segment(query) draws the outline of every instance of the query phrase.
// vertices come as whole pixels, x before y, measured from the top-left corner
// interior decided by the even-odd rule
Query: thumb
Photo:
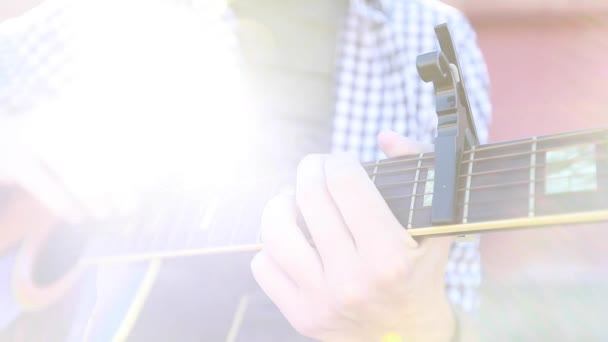
[[[433,145],[425,144],[421,144],[402,136],[391,130],[382,130],[378,136],[378,143],[381,149],[385,154],[389,158],[420,153],[425,152],[429,152],[433,150]]]

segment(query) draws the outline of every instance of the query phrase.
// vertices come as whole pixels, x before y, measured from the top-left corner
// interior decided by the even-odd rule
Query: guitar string
[[[480,151],[487,151],[497,149],[504,147],[510,147],[519,145],[528,144],[533,141],[540,142],[544,142],[552,140],[575,137],[585,135],[592,136],[598,134],[604,134],[608,133],[608,128],[601,128],[599,129],[590,130],[578,131],[580,132],[563,133],[549,136],[539,137],[532,137],[525,139],[502,143],[490,144],[491,145],[478,146],[475,148],[475,152]],[[472,152],[472,150],[467,150],[462,153],[468,154]]]
[[[457,190],[459,192],[469,190],[477,190],[492,189],[497,188],[514,186],[521,185],[528,185],[531,183],[542,183],[555,180],[562,179],[566,179],[580,177],[589,177],[593,174],[579,174],[577,175],[569,175],[553,177],[537,178],[533,180],[521,181],[506,183],[487,185],[461,188]],[[604,172],[598,173],[596,172],[592,175],[600,176],[604,176],[608,175],[608,172]]]
[[[174,226],[183,221],[183,216],[190,212],[184,203],[178,203],[180,200],[186,203],[192,202],[180,196],[176,196],[173,200],[169,200],[169,203],[176,203],[173,207],[168,210],[151,210],[154,214],[147,217],[154,217],[152,224],[154,226]],[[143,229],[133,228],[132,235],[124,236],[113,236],[113,241],[128,242],[132,243],[125,246],[120,246],[120,251],[125,252],[142,249],[147,250],[151,248],[154,249],[152,245],[158,236],[156,229]],[[223,228],[217,227],[210,227],[209,231],[206,235],[204,245],[211,246],[216,231]],[[233,245],[233,240],[237,234],[243,230],[237,227],[239,226],[238,222],[233,229],[227,233],[230,237],[229,244]],[[164,245],[174,245],[175,239],[170,239],[179,229],[169,229],[169,241]],[[279,186],[276,182],[272,182],[271,190],[268,194],[276,193]],[[174,217],[175,219],[163,223],[156,219],[160,216],[161,218]],[[151,224],[144,224],[140,223],[133,226],[149,226]],[[245,203],[241,203],[240,207],[245,208]],[[132,220],[137,220],[139,216]],[[140,242],[144,245],[140,247]],[[191,207],[197,207],[192,204]],[[189,229],[189,231],[197,229]],[[144,241],[140,241],[142,238]]]
[[[407,206],[403,206],[393,209],[393,213],[398,214],[402,213],[407,213],[413,211]],[[413,209],[414,212],[418,212],[422,211],[431,210],[432,206],[418,206]],[[535,201],[539,199],[529,195],[527,196],[522,196],[518,198],[521,200],[526,200],[526,202],[530,200],[534,200]],[[478,205],[476,206],[482,205],[489,204],[487,203],[491,201],[483,201],[469,202],[468,205]],[[506,199],[497,199],[491,202],[494,204],[502,202],[510,202]],[[461,208],[466,204],[458,200],[457,206]],[[607,195],[608,191],[598,191],[597,193],[603,195]],[[520,208],[523,210],[528,210],[527,203],[525,203],[525,207]],[[390,207],[390,203],[386,203],[389,205]]]
[[[459,178],[463,178],[477,176],[485,176],[502,173],[516,171],[521,171],[525,170],[528,171],[533,168],[544,168],[564,164],[570,164],[577,162],[591,160],[596,162],[608,159],[608,153],[600,155],[603,157],[590,158],[586,156],[573,158],[566,160],[556,162],[537,164],[533,167],[529,166],[523,167],[509,168],[494,170],[480,172],[466,173],[459,175]],[[394,174],[401,174],[408,171],[427,170],[433,167],[431,166],[427,167],[423,167],[411,169],[399,169],[381,174],[383,176]],[[400,182],[388,184],[377,184],[377,188],[382,188],[386,185],[405,185],[414,184],[414,181],[408,181],[404,182]],[[425,180],[417,180],[418,183],[427,181]],[[378,176],[378,174],[369,174],[369,176]]]
[[[520,156],[526,156],[537,155],[542,152],[546,152],[550,151],[559,150],[563,148],[568,148],[584,146],[595,145],[599,145],[608,144],[608,139],[602,139],[604,140],[599,140],[576,144],[570,144],[566,146],[562,147],[557,147],[559,148],[554,147],[539,149],[534,150],[536,151],[531,151],[519,152],[501,155],[495,156],[490,156],[477,159],[477,158],[471,161],[467,159],[462,162],[463,164],[471,162],[475,162],[479,161],[499,159],[503,159]]]
[[[471,161],[467,160],[463,160],[460,165],[466,164],[472,162],[477,162],[487,160],[504,159],[516,156],[528,156],[542,152],[545,152],[555,150],[555,148],[549,148],[545,149],[540,149],[535,152],[530,152],[512,153],[507,155],[486,157],[477,159]],[[397,161],[391,164],[391,165],[395,166],[409,163],[410,162],[417,161],[417,159],[411,159],[407,160]],[[397,172],[400,170],[390,170],[388,171],[379,171],[374,174],[377,175],[388,174]],[[608,143],[608,140],[598,142],[591,142],[584,144],[578,144],[581,145],[588,145],[597,143],[597,145]],[[402,169],[402,171],[414,171],[418,168],[415,167],[410,168]],[[388,165],[381,162],[377,165],[377,167]],[[576,145],[570,145],[566,147],[578,146]],[[425,159],[429,160],[432,158],[427,158]],[[369,175],[374,175],[373,173]]]
[[[526,181],[514,182],[503,184],[483,186],[464,188],[458,189],[459,193],[461,191],[481,189],[489,189],[508,186],[530,184],[529,180]],[[460,177],[464,177],[494,174],[524,169],[529,169],[532,167],[528,167],[524,168],[514,168],[466,174],[460,175]],[[506,158],[515,156],[528,155],[535,153],[546,151],[551,149],[543,149],[532,153],[528,152],[518,153],[513,153],[505,155],[488,157],[475,160],[476,161],[491,159]],[[420,180],[416,182],[403,182],[391,184],[385,184],[378,187],[382,189],[390,189],[395,187],[418,183],[426,182],[428,180]],[[535,167],[542,167],[548,165],[554,165],[564,163],[570,163],[591,158],[581,158],[579,157],[559,162],[540,164],[535,165]],[[422,157],[405,159],[392,162],[392,164],[404,163],[414,161],[428,160],[432,159],[431,156],[424,157],[423,153]],[[389,173],[395,173],[399,172],[412,171],[426,168],[411,168],[409,169],[393,170],[389,172],[377,172],[371,175],[381,175]],[[581,145],[598,144],[602,144],[608,142],[605,140],[593,142],[577,144],[567,146],[569,147]],[[434,193],[427,193],[423,194],[416,194],[412,197],[418,196],[432,195]],[[381,165],[387,165],[387,162],[377,162],[374,166]],[[398,197],[401,198],[408,198],[413,196],[411,195]],[[546,140],[554,139],[559,137],[548,137]],[[523,144],[530,141],[523,141],[518,144]],[[538,179],[537,182],[546,181],[543,179]],[[596,161],[606,158],[595,158]],[[397,198],[387,198],[387,200],[393,200]],[[496,146],[496,148],[506,146],[504,145]],[[554,177],[553,179],[566,177]],[[492,148],[485,148],[485,150],[489,150]]]
[[[386,166],[397,165],[402,163],[413,162],[415,165],[418,161],[429,160],[434,160],[434,152],[424,152],[419,154],[408,155],[386,159],[373,161],[363,162],[361,164],[362,167],[366,169],[370,168],[374,168],[378,166]]]
[[[408,212],[418,212],[430,209],[430,207],[416,207],[412,210],[404,207],[405,208],[395,211],[395,214],[403,213]],[[399,196],[399,198],[393,197],[388,197],[384,199],[389,205],[393,202],[397,200],[404,199],[413,197],[411,195],[407,195],[405,196]],[[485,202],[470,202],[469,205],[488,204]],[[430,193],[418,194],[414,195],[414,197],[418,197],[426,195],[431,195],[434,193]],[[531,196],[523,196],[516,199],[522,199],[530,200]],[[535,182],[542,182],[547,180],[547,178],[539,179]],[[513,200],[513,197],[508,199],[502,199],[496,202],[503,201]],[[464,204],[458,201],[457,205],[461,206]],[[234,245],[233,241],[229,241],[229,245]],[[530,182],[521,182],[524,184],[528,184]],[[561,178],[570,178],[567,176],[565,177],[558,177]],[[559,179],[557,177],[550,179]],[[475,190],[475,187],[470,188]],[[479,217],[475,218],[479,220]],[[536,199],[536,197],[533,198]]]
[[[390,161],[378,161],[371,163],[362,164],[363,167],[371,167],[391,165],[396,165],[424,160],[430,160],[434,158],[431,152],[430,155],[425,157],[423,153],[421,157],[406,158]],[[499,156],[488,157],[475,160],[476,161],[491,159],[498,159],[524,155],[531,155],[540,152],[554,150],[555,148],[539,150],[535,152],[529,152],[515,153]],[[518,142],[514,142],[510,144],[477,148],[476,151],[484,151],[500,149],[520,144],[530,143],[532,140],[525,140]],[[458,191],[481,189],[488,189],[500,187],[509,186],[520,184],[529,184],[529,181],[512,183],[479,187],[460,188]],[[531,169],[529,168],[515,168],[498,170],[480,173],[463,174],[459,177],[465,177],[486,174],[514,171],[518,169]],[[579,160],[592,159],[594,158],[573,158],[568,160],[559,162],[540,164],[535,167],[542,167],[548,165],[554,165],[558,163],[571,163]],[[606,144],[608,140],[601,140],[597,141],[565,146],[567,147],[591,145],[592,144],[597,145]],[[536,140],[539,142],[566,137],[563,134],[558,136],[552,136]],[[602,129],[596,132],[582,132],[568,136],[583,135],[604,132]],[[402,172],[410,170],[427,169],[424,167],[419,168],[414,168],[391,171],[390,173],[398,172]],[[432,192],[423,194],[415,194],[414,197],[419,196],[432,195]],[[406,183],[395,183],[391,186],[399,186],[407,185]],[[564,178],[568,178],[572,176],[556,177],[550,179]],[[381,186],[384,188],[391,188],[390,184]],[[538,179],[537,182],[543,182],[548,179]],[[406,198],[412,197],[412,195],[399,197]],[[607,158],[596,158],[593,160],[601,160]],[[463,154],[471,152],[471,150],[466,150]],[[379,175],[383,174],[381,171],[374,174]],[[394,199],[386,198],[387,202]],[[421,183],[427,180],[422,180]]]
[[[518,156],[529,156],[533,154],[566,148],[593,145],[601,145],[608,144],[608,139],[603,139],[601,140],[597,140],[576,144],[571,144],[561,147],[556,147],[540,149],[533,152],[529,151],[512,153],[509,154],[477,158],[471,161],[467,160],[463,160],[460,164],[465,164],[471,162],[475,162],[496,159],[503,159]],[[361,164],[364,169],[366,169],[384,166],[392,166],[410,163],[414,163],[420,160],[434,160],[434,153],[425,153],[422,157],[413,156],[410,158],[406,158],[388,159],[370,162],[366,162]],[[425,154],[431,154],[425,157]],[[415,171],[415,168],[411,169]]]
[[[485,200],[482,202],[473,202],[469,201],[470,204],[485,204],[485,202],[491,203],[507,201],[525,200],[529,200],[531,198],[529,194],[524,196],[520,195],[518,196],[514,196],[507,198],[493,198],[490,200]],[[389,204],[396,203],[404,200],[400,198],[395,198],[396,196],[389,199],[384,198],[388,205]],[[461,201],[459,196],[457,203],[457,205],[462,206],[466,203],[465,202]],[[432,195],[432,193],[428,193],[424,195]],[[420,197],[419,195],[417,196],[413,196],[416,197]],[[410,194],[408,197],[412,197]],[[430,206],[427,207],[430,208]]]
[[[491,189],[510,186],[519,185],[526,185],[530,184],[530,180],[516,182],[487,185],[474,187],[459,187],[456,191],[461,192],[467,190],[472,190]],[[400,200],[413,197],[421,197],[434,194],[434,192],[426,192],[419,194],[413,194],[403,195],[384,197],[384,201],[396,200]],[[538,178],[534,180],[534,183],[544,183],[544,182],[562,179],[572,178],[572,175],[565,175],[567,176]],[[599,173],[595,173],[595,175],[600,176],[608,176],[608,172],[603,172]],[[577,175],[580,176],[589,176],[587,175]]]
[[[534,167],[540,168],[560,165],[589,160],[599,162],[608,159],[608,153],[602,153],[595,153],[591,156],[583,154],[575,157],[564,160],[545,163],[538,163],[533,166],[510,168],[486,171],[474,173],[469,173],[469,172],[461,174],[460,177],[464,177],[480,175],[486,175],[500,173],[509,171],[528,170]],[[384,176],[404,173],[405,172],[411,172],[419,170],[425,170],[433,168],[435,165],[426,165],[426,166],[410,168],[403,168],[386,171],[381,171],[373,173],[368,173],[368,176],[373,177]]]
[[[536,198],[540,196],[536,195],[531,195],[528,190],[526,196],[519,195],[515,196],[503,197],[497,196],[490,199],[485,199],[482,201],[469,201],[468,203],[471,205],[479,205],[494,204],[494,203],[524,200],[528,200],[532,198]],[[461,207],[465,205],[465,201],[458,201],[457,206]]]
[[[393,213],[398,216],[400,214],[407,213],[409,218],[410,212],[418,212],[431,209],[430,205],[429,207],[417,207],[413,209],[405,207],[397,209],[398,210],[393,210]],[[477,216],[472,219],[476,220],[494,217],[490,215],[486,215],[484,216]],[[534,196],[523,196],[517,197],[522,199],[529,200]],[[470,202],[469,205],[476,205],[483,204],[486,202]],[[495,202],[511,200],[509,199],[502,199]],[[597,193],[604,194],[608,193],[608,191],[599,192]],[[458,205],[461,206],[464,204],[459,202]],[[412,197],[410,196],[403,196],[406,197]],[[535,195],[534,197],[535,201],[536,199]],[[410,229],[416,229],[415,227]],[[406,229],[408,228],[403,227]],[[231,246],[233,245],[228,245]]]
[[[598,129],[598,130],[575,132],[571,133],[560,134],[552,136],[540,137],[535,137],[518,141],[503,143],[492,144],[489,146],[477,146],[475,149],[476,152],[490,151],[497,150],[503,148],[532,143],[533,141],[540,142],[544,142],[552,140],[585,135],[592,136],[598,134],[604,133],[608,133],[608,129]],[[390,159],[383,161],[371,161],[363,163],[364,167],[369,167],[374,166],[379,163],[385,163],[389,164],[392,163]],[[469,154],[474,150],[464,150],[462,154]],[[411,155],[410,161],[415,160],[415,155]],[[431,157],[423,157],[423,159],[427,159]],[[428,152],[429,154],[433,154],[433,152]],[[409,157],[408,155],[403,157]]]
[[[516,185],[525,185],[530,184],[530,180],[528,179],[524,181],[505,183],[496,184],[483,186],[472,187],[466,188],[461,187],[456,191],[461,192],[467,190],[471,190],[488,189],[497,188]],[[388,189],[393,189],[416,183],[421,183],[429,181],[427,178],[422,180],[409,182],[404,182],[388,184],[379,185],[379,189],[383,190]],[[386,197],[385,200],[388,202],[392,201],[405,199],[413,197],[420,197],[428,195],[433,195],[435,192],[427,192],[427,193],[408,195]],[[535,183],[539,183],[544,182],[548,180],[554,180],[574,177],[571,175],[565,175],[567,176],[544,178],[535,179]],[[511,171],[508,169],[501,170],[496,170],[502,172]],[[579,160],[590,159],[588,158],[576,158]],[[606,173],[596,173],[596,175],[603,175]],[[209,240],[213,236],[208,236]],[[211,231],[209,235],[213,235]],[[541,165],[545,167],[545,164]]]
[[[508,172],[527,170],[534,168],[546,168],[563,164],[569,164],[584,161],[600,161],[608,159],[608,154],[601,154],[601,157],[594,158],[586,156],[579,157],[557,162],[536,164],[533,168],[532,166],[500,169],[480,172],[466,173],[459,175],[459,178],[462,178],[480,176],[478,177],[498,174]],[[415,181],[409,181],[381,184],[376,184],[377,189],[389,188],[393,186],[397,186],[410,185],[416,183],[426,182],[428,180],[426,179]],[[394,174],[401,174],[404,172],[420,170],[427,170],[432,167],[420,167],[422,168],[406,169],[400,169],[389,172],[391,173],[375,174],[367,174],[371,177],[374,176]]]
[[[608,153],[599,158],[581,157],[572,158],[565,160],[539,164],[540,163],[535,163],[534,166],[529,166],[508,168],[502,169],[485,171],[475,172],[469,172],[465,174],[459,175],[459,178],[465,178],[471,176],[477,176],[490,175],[499,173],[521,171],[528,171],[534,168],[542,168],[559,165],[566,164],[571,164],[575,162],[585,161],[590,160],[597,161],[604,160],[608,159]]]
[[[432,207],[417,207],[413,209],[405,207],[392,211],[397,215],[404,213],[417,212],[428,210]],[[141,251],[149,252],[150,250],[154,250],[154,248],[150,248],[149,244],[144,243],[146,246],[141,246],[136,250]],[[128,253],[133,251],[133,248],[129,248],[129,246],[124,246],[123,251]],[[469,205],[488,204],[485,202],[470,202]],[[230,240],[228,246],[239,245],[243,243],[236,244]],[[210,247],[209,240],[202,244],[206,247]],[[528,200],[532,198],[531,196],[523,196],[520,198]],[[502,199],[495,202],[513,200],[511,199]],[[103,253],[100,255],[111,255],[112,253]],[[386,201],[389,202],[390,198],[385,198]],[[459,202],[457,205],[462,206],[463,204]],[[608,192],[604,191],[600,194],[605,194]],[[484,217],[475,217],[475,219],[479,219]],[[259,230],[259,226],[257,229],[253,229],[254,231]],[[214,229],[221,229],[221,227],[217,227]],[[140,233],[140,237],[145,239]],[[170,250],[166,248],[165,248],[162,250]],[[402,196],[405,197],[412,197],[410,196]],[[427,193],[430,195],[433,193]],[[420,196],[421,194],[416,195]],[[238,230],[242,230],[242,228]],[[533,198],[536,199],[536,197]]]
[[[534,141],[539,142],[544,142],[552,140],[578,136],[581,135],[587,135],[591,136],[597,134],[604,133],[608,133],[608,129],[598,129],[600,130],[576,132],[571,134],[562,134],[539,138],[531,138],[519,141],[515,141],[510,143],[499,143],[496,145],[493,144],[489,146],[476,146],[475,151],[476,152],[492,151],[500,149],[519,145],[530,144]],[[376,166],[377,164],[388,165],[403,161],[417,161],[416,155],[407,156],[399,157],[377,161],[369,161],[362,164],[365,168]],[[462,155],[471,153],[473,149],[469,150],[464,150]],[[420,159],[431,159],[431,156],[425,157],[424,156]],[[433,154],[433,152],[428,152],[425,154]]]
[[[507,198],[494,198],[490,200],[478,201],[469,201],[468,204],[470,206],[482,206],[486,205],[499,203],[504,202],[523,201],[528,201],[532,199],[536,201],[542,198],[537,195],[526,195],[524,196],[515,196]],[[420,211],[429,210],[433,207],[429,206],[418,206],[413,209],[413,211]],[[403,206],[399,206],[398,210],[402,210],[404,212],[410,211],[409,206],[405,205]],[[456,204],[458,207],[462,208],[466,203],[459,198]],[[608,195],[608,191],[598,191],[594,193],[605,196]],[[389,206],[397,202],[392,200],[390,204],[388,200],[387,203]],[[527,202],[525,204],[525,208],[527,211]]]

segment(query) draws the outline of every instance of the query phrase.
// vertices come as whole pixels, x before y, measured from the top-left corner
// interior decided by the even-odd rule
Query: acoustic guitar
[[[608,221],[608,129],[596,129],[483,145],[478,144],[466,93],[457,58],[447,26],[441,25],[436,28],[442,50],[419,56],[417,65],[422,79],[434,83],[439,124],[434,152],[369,162],[361,164],[394,214],[412,236],[463,235],[501,230]],[[58,293],[66,290],[82,268],[107,263],[121,263],[226,253],[241,253],[261,249],[258,224],[264,204],[280,187],[275,181],[250,176],[235,180],[229,187],[210,191],[182,188],[166,188],[150,194],[139,215],[126,222],[98,222],[89,226],[59,229],[35,238],[26,239],[17,253],[16,270],[13,274],[14,296],[25,310],[37,310],[58,297]]]

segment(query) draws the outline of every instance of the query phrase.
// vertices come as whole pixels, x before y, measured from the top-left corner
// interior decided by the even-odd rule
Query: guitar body
[[[554,135],[486,145],[478,145],[469,105],[454,48],[446,24],[436,28],[443,52],[420,55],[417,65],[424,81],[434,81],[439,122],[435,153],[425,153],[367,163],[362,165],[397,219],[412,236],[462,235],[500,230],[608,221],[608,128]],[[160,189],[149,194],[138,215],[127,220],[102,222],[68,231],[67,236],[54,229],[56,222],[50,215],[18,216],[16,228],[7,230],[6,239],[1,246],[5,249],[21,241],[12,277],[15,300],[26,310],[38,310],[52,303],[68,290],[83,269],[89,266],[149,262],[136,288],[133,299],[114,337],[127,337],[134,325],[161,269],[161,262],[175,262],[175,258],[227,255],[242,257],[261,248],[259,226],[263,206],[278,189],[277,182],[250,174],[227,187],[212,189],[200,189],[178,186]],[[24,221],[36,229],[21,231],[19,227]],[[38,212],[30,207],[28,213]]]
[[[69,251],[74,251],[74,244],[66,249],[66,234],[62,234],[62,223],[58,220],[35,199],[18,187],[3,187],[2,192],[2,202],[0,220],[0,264],[4,282],[1,286],[3,296],[2,300],[3,314],[0,320],[0,331],[16,319],[29,313],[38,312],[50,306],[66,295],[70,291],[80,275],[79,256]],[[79,242],[84,248],[84,241]]]
[[[64,226],[24,193],[13,192],[2,217],[4,254],[14,253],[11,279],[12,299],[20,313],[35,312],[50,306],[70,291],[80,274],[89,267],[100,266],[105,269],[121,268],[135,272],[131,277],[105,277],[106,281],[130,279],[128,283],[106,291],[108,303],[120,303],[119,307],[107,308],[109,317],[122,317],[120,324],[110,325],[102,321],[96,322],[98,331],[110,331],[113,336],[128,336],[132,330],[143,337],[153,332],[162,333],[151,327],[157,318],[147,310],[142,314],[144,304],[148,302],[158,310],[167,305],[181,305],[176,315],[194,315],[194,307],[226,305],[226,310],[214,328],[218,335],[229,334],[244,293],[249,295],[255,286],[248,275],[248,260],[253,252],[261,248],[258,225],[264,204],[279,189],[276,181],[255,178],[236,182],[229,187],[207,191],[177,187],[152,194],[138,217],[125,221],[77,227]],[[510,229],[608,221],[608,130],[599,129],[473,147],[463,152],[456,192],[456,223],[441,225],[432,225],[434,154],[428,153],[362,164],[395,215],[412,236],[459,235]],[[197,269],[208,273],[195,277],[171,273],[207,264]],[[174,331],[195,331],[194,318]],[[181,294],[191,292],[197,296],[180,304]],[[228,298],[214,298],[223,286]],[[194,281],[196,288],[185,286]],[[171,283],[180,278],[184,283]],[[226,260],[241,260],[237,264]]]

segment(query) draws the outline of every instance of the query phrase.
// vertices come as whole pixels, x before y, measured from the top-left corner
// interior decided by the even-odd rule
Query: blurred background
[[[608,125],[608,68],[605,63],[608,52],[608,1],[507,0],[503,1],[462,0],[447,2],[463,10],[471,19],[488,64],[491,81],[493,112],[490,140],[494,142]],[[487,327],[484,331],[486,340],[605,340],[608,336],[603,320],[608,312],[608,248],[604,242],[608,239],[608,225],[564,227],[528,231],[506,232],[485,235],[482,239],[482,260],[484,268],[484,296],[482,318]]]
[[[493,118],[489,141],[494,142],[608,125],[608,68],[606,64],[608,53],[608,1],[542,0],[452,0],[446,2],[464,11],[472,22],[488,65],[491,79]],[[608,336],[604,321],[608,314],[608,225],[587,225],[581,226],[486,234],[482,239],[484,281],[481,317],[484,328],[484,340],[607,340]],[[22,0],[18,1],[0,1],[0,21],[20,14],[40,1]]]

